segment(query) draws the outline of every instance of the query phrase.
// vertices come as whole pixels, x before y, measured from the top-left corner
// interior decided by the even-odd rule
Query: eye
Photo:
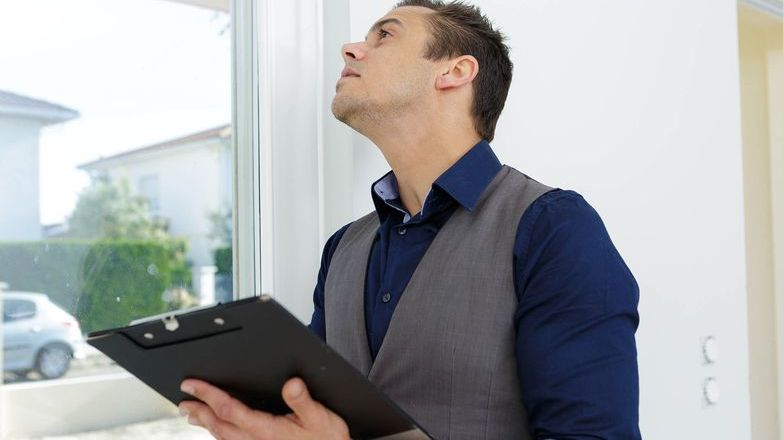
[[[383,39],[391,35],[390,33],[383,29],[379,29],[378,32],[379,39]]]

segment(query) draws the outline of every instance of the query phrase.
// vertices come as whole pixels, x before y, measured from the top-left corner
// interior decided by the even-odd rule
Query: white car
[[[31,371],[36,371],[42,378],[49,379],[61,377],[69,370],[71,359],[80,359],[85,356],[86,344],[79,325],[75,318],[55,304],[45,294],[28,292],[5,292],[1,294],[3,305],[3,371],[25,376]]]

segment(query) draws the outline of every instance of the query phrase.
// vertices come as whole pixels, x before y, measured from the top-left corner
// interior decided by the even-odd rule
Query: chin
[[[358,111],[358,107],[354,101],[347,97],[340,96],[339,92],[333,99],[331,107],[332,112],[336,119],[350,126],[350,122]]]

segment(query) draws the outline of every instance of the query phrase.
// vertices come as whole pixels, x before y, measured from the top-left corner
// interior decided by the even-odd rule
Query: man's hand
[[[293,413],[283,416],[277,416],[265,412],[253,410],[220,389],[200,380],[188,379],[182,382],[181,387],[182,391],[196,397],[205,403],[185,400],[179,405],[180,413],[188,416],[188,422],[205,428],[218,440],[237,440],[318,439],[350,440],[349,431],[343,419],[319,403],[312,399],[303,381],[298,378],[292,378],[285,383],[282,390],[282,397]]]

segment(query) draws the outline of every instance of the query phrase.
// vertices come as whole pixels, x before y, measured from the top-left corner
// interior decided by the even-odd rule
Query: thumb
[[[328,410],[320,403],[312,399],[306,386],[303,380],[299,378],[292,378],[285,383],[283,387],[282,394],[284,401],[293,411],[299,419],[304,427],[308,428],[320,426],[328,423]]]

